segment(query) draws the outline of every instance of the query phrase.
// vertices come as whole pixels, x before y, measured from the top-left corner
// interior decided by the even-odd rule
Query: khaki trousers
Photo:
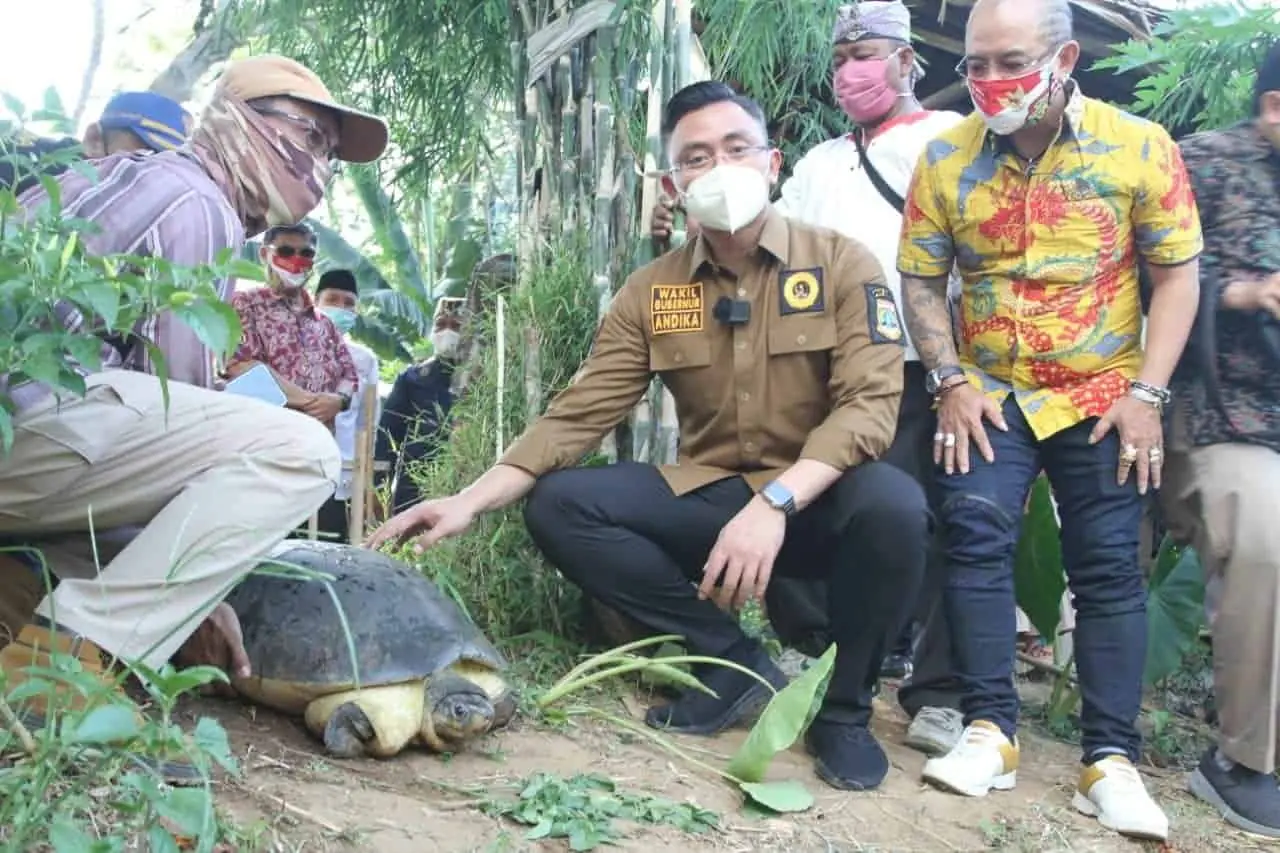
[[[1169,527],[1177,538],[1194,544],[1206,574],[1206,610],[1213,637],[1215,697],[1220,720],[1220,749],[1232,760],[1258,772],[1271,773],[1277,769],[1278,736],[1280,732],[1280,515],[1280,453],[1258,446],[1235,443],[1211,445],[1169,455],[1161,495]]]
[[[109,371],[89,376],[86,397],[57,403],[51,399],[16,418],[14,447],[7,456],[0,455],[0,535],[24,542],[50,543],[44,559],[62,582],[36,611],[121,658],[156,667],[163,665],[234,585],[334,492],[340,472],[340,455],[331,432],[309,417],[247,398],[171,382],[167,412],[156,377],[128,371]],[[109,542],[108,530],[136,527],[124,541]],[[96,561],[88,534],[92,530],[99,543]]]

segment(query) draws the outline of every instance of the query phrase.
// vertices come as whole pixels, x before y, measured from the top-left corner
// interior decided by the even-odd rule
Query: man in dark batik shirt
[[[1206,246],[1201,260],[1202,302],[1196,346],[1189,348],[1174,383],[1175,405],[1163,499],[1172,531],[1194,543],[1203,561],[1214,649],[1215,689],[1221,729],[1217,746],[1208,751],[1190,780],[1193,793],[1217,807],[1229,822],[1255,833],[1280,838],[1280,792],[1274,776],[1280,739],[1280,525],[1280,247],[1280,43],[1274,44],[1258,74],[1252,119],[1225,130],[1194,135],[1181,145],[1197,199]]]

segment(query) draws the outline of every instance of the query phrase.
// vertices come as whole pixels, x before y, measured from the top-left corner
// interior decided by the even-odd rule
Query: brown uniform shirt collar
[[[785,265],[788,261],[790,234],[786,217],[779,213],[770,205],[763,214],[765,219],[758,243],[758,247],[764,250]],[[695,281],[705,265],[714,265],[707,242],[700,233],[688,244],[689,260],[689,281]]]

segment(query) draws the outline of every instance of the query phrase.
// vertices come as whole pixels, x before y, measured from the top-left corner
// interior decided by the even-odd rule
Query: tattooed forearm
[[[958,358],[947,301],[947,277],[926,279],[903,276],[902,285],[905,319],[910,334],[926,369],[932,370],[944,366],[958,364]]]

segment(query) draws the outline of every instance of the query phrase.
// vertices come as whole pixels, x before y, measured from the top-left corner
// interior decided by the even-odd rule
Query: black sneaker
[[[1216,746],[1207,751],[1189,780],[1189,789],[1197,797],[1215,807],[1228,823],[1248,833],[1270,838],[1280,838],[1280,787],[1272,775],[1251,770],[1235,763],[1230,770],[1224,770],[1215,757]]]
[[[715,696],[693,688],[684,690],[679,698],[669,704],[650,708],[645,717],[646,724],[653,728],[686,734],[714,735],[744,720],[761,710],[774,694],[758,680],[732,668],[716,665],[697,665],[693,673]],[[787,678],[758,643],[749,640],[739,644],[721,657],[752,670],[762,676],[778,691],[788,684]]]
[[[812,724],[806,734],[806,748],[815,760],[815,773],[827,784],[840,790],[865,791],[877,788],[888,775],[889,763],[886,753],[867,727],[859,724],[828,721],[818,718]]]

